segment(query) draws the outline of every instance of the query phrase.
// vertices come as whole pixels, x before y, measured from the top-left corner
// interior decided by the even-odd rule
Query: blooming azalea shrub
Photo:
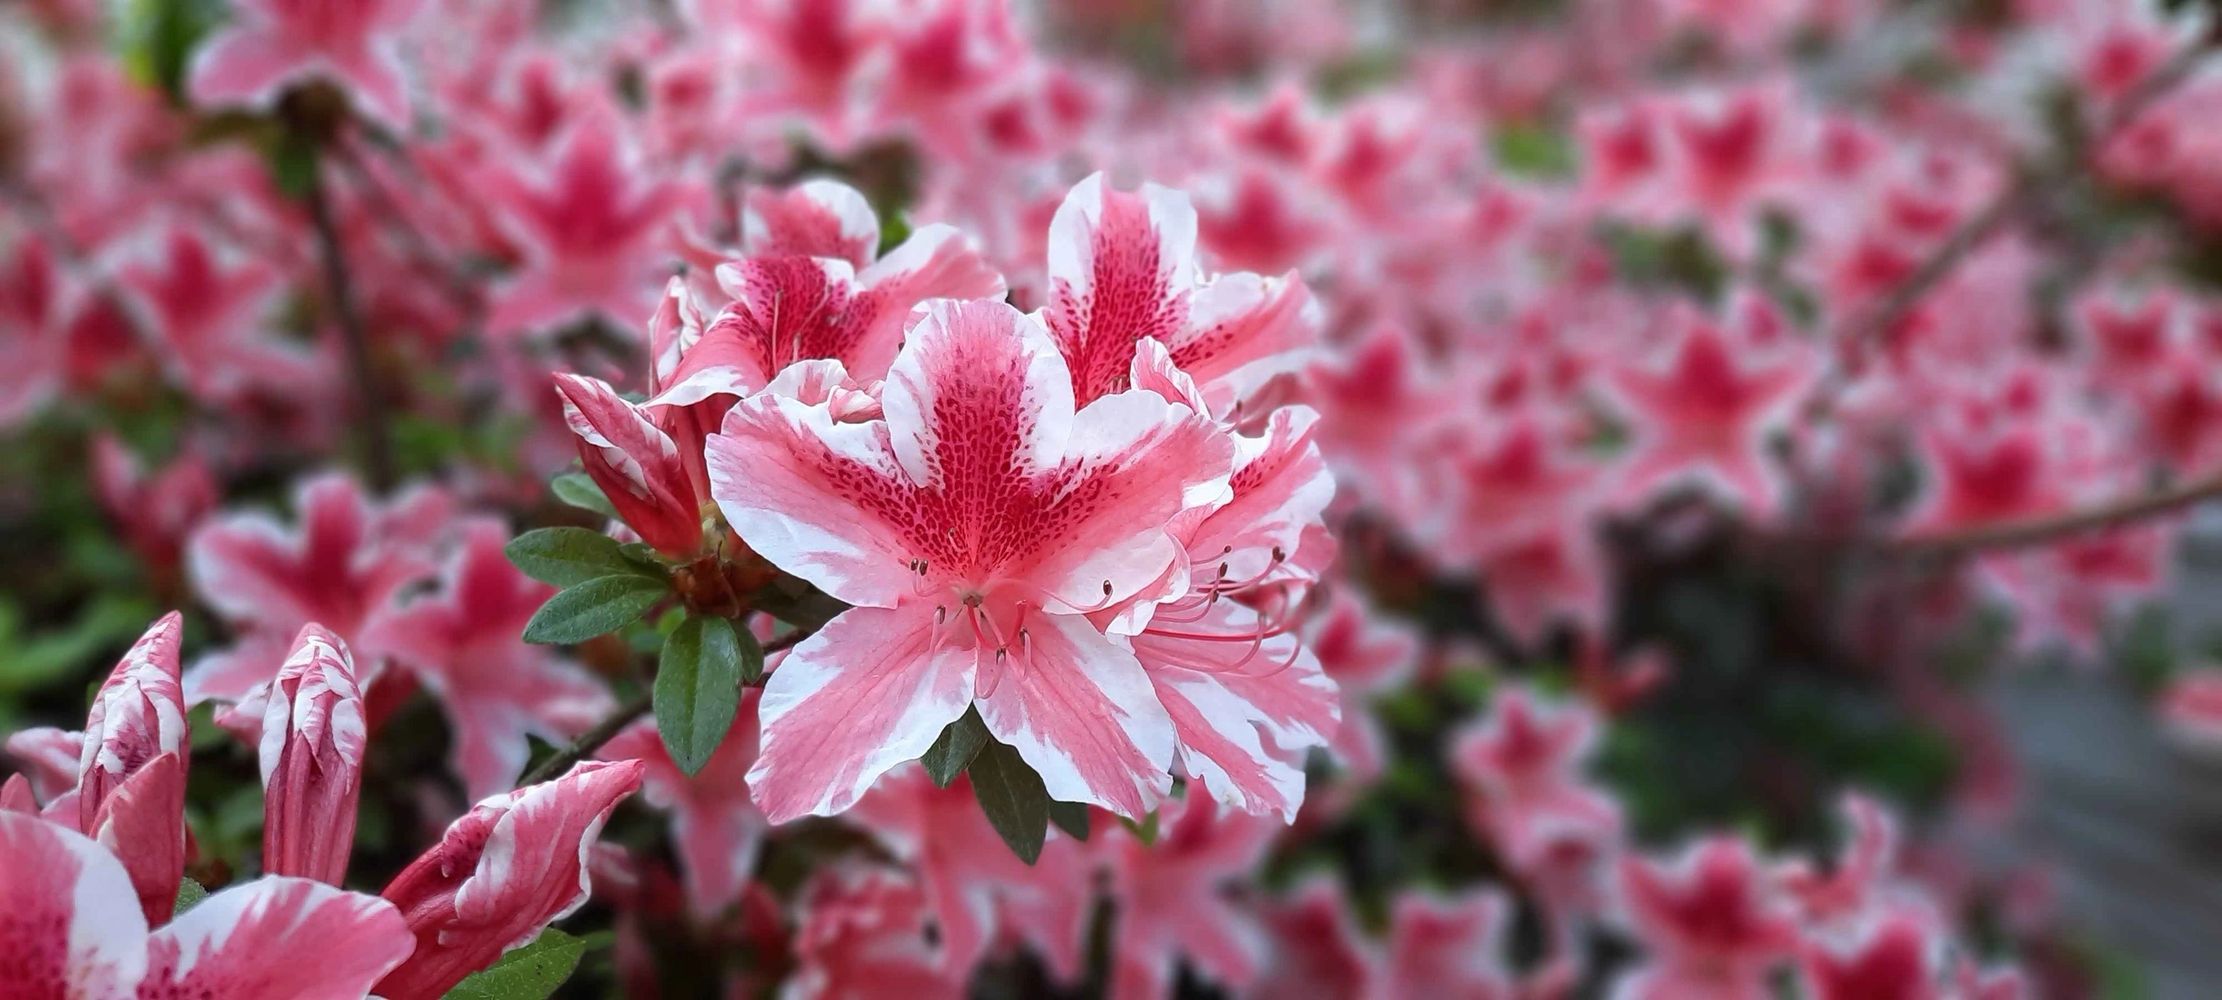
[[[1186,997],[2010,1000],[2119,990],[2123,963],[2058,906],[2039,851],[1999,848],[2027,792],[1982,685],[2032,658],[2123,664],[2172,746],[2203,760],[2222,734],[2222,681],[2157,654],[2185,511],[2222,493],[2220,16],[2211,4],[1337,0],[698,0],[638,5],[417,0],[45,0],[0,10],[0,701],[0,997]]]

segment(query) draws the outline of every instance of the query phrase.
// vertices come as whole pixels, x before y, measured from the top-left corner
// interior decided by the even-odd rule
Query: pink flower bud
[[[264,871],[269,874],[304,877],[338,885],[344,876],[353,839],[367,732],[362,698],[349,650],[337,637],[321,626],[311,624],[302,629],[276,678],[248,699],[263,702],[259,756],[266,797],[264,824]]]
[[[158,924],[170,916],[185,863],[183,808],[188,747],[179,662],[180,616],[175,611],[158,620],[129,650],[99,690],[88,717],[79,764],[78,827],[115,853],[128,871],[149,923]]]
[[[556,388],[564,399],[566,422],[579,439],[579,453],[584,468],[609,499],[621,518],[650,545],[670,555],[688,555],[702,541],[700,503],[676,444],[637,407],[618,396],[605,382],[564,372],[555,376]]]
[[[618,803],[640,787],[643,766],[637,761],[579,763],[565,776],[484,800],[448,828],[440,843],[403,870],[381,894],[399,908],[418,942],[413,956],[379,983],[373,992],[393,1000],[437,997],[464,978],[496,961],[503,952],[531,941],[550,923],[574,911],[588,896],[587,860],[602,826]]]

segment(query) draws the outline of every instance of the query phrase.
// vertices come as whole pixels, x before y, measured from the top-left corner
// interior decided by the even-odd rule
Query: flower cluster
[[[37,996],[424,997],[516,991],[519,972],[646,996],[1764,997],[1990,999],[2072,993],[2103,964],[2007,822],[2031,792],[1988,688],[2004,666],[2048,659],[2129,664],[2104,682],[2156,700],[2161,740],[2195,757],[2222,745],[2222,680],[2161,650],[2189,509],[2222,495],[2221,41],[2211,4],[2076,0],[1941,6],[1862,0],[1183,0],[689,0],[632,6],[425,0],[38,0],[0,20],[0,775],[0,973]]]

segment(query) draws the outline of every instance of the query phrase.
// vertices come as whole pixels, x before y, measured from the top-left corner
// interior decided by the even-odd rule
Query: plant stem
[[[1902,558],[1947,558],[1987,551],[2037,545],[2077,535],[2126,525],[2150,517],[2166,514],[2208,499],[2222,497],[2222,473],[2204,479],[2091,508],[1956,531],[1894,539],[1881,544],[1885,554]]]
[[[367,476],[374,489],[382,493],[392,488],[397,478],[390,431],[378,386],[366,328],[357,306],[327,191],[321,156],[313,170],[306,195],[317,240],[327,302],[340,332],[354,381],[357,409],[357,429],[360,434]]]

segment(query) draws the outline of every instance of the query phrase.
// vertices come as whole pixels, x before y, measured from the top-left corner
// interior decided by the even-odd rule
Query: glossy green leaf
[[[975,707],[946,727],[920,760],[937,786],[946,788],[971,764],[982,747],[993,740]]]
[[[586,949],[587,941],[550,927],[533,941],[506,954],[493,965],[463,980],[444,995],[445,1000],[546,1000],[572,976]]]
[[[649,576],[647,569],[626,556],[620,543],[602,533],[579,527],[549,527],[526,532],[505,545],[505,554],[518,569],[534,579],[560,587],[571,587],[605,576],[628,574]]]
[[[969,769],[976,797],[990,823],[1016,855],[1030,865],[1038,859],[1045,841],[1051,800],[1039,775],[1008,745],[991,739],[975,756]]]
[[[738,708],[744,650],[733,624],[725,618],[694,616],[683,621],[665,641],[653,689],[653,710],[661,740],[675,763],[685,774],[694,775],[707,763],[729,731]]]
[[[594,578],[561,591],[549,599],[533,616],[525,627],[523,638],[528,642],[547,644],[577,643],[608,633],[634,621],[670,593],[668,582],[627,573]]]

